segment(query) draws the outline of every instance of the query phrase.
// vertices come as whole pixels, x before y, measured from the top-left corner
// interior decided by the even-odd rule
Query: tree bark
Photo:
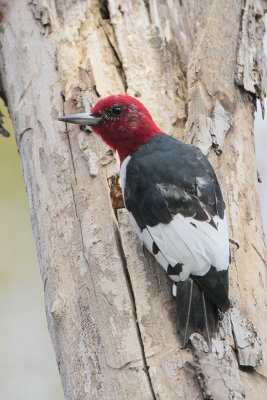
[[[66,399],[213,399],[217,400],[234,399],[263,399],[267,390],[266,273],[266,254],[257,187],[253,130],[256,97],[263,100],[266,93],[266,70],[262,42],[264,31],[263,15],[267,7],[266,1],[252,0],[190,0],[186,1],[128,0],[55,1],[41,0],[1,0],[1,74],[3,87],[13,121],[30,208],[33,230],[44,287],[46,314]],[[143,249],[130,225],[122,205],[118,177],[119,166],[115,154],[95,135],[74,125],[66,126],[56,120],[59,115],[87,111],[102,96],[119,92],[136,96],[147,106],[158,125],[165,131],[186,142],[196,145],[208,156],[216,170],[226,200],[230,235],[240,246],[231,245],[230,295],[233,306],[220,322],[219,330],[213,341],[213,352],[208,352],[202,337],[196,334],[191,337],[191,349],[181,349],[175,305],[171,295],[171,284],[163,271]]]

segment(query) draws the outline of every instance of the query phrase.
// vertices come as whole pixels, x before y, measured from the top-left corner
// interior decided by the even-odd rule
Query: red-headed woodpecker
[[[177,300],[180,329],[183,345],[187,344],[192,332],[201,332],[211,347],[211,335],[217,327],[218,310],[225,311],[230,307],[228,296],[228,278],[229,248],[225,206],[219,184],[212,166],[200,150],[192,145],[187,145],[164,133],[157,127],[148,111],[141,102],[131,96],[118,94],[104,98],[95,105],[90,114],[78,114],[59,118],[62,121],[91,126],[93,131],[100,136],[109,146],[118,151],[121,162],[121,183],[125,206],[141,240],[174,282],[173,293]]]

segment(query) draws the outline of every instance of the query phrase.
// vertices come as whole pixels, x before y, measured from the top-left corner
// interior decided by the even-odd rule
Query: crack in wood
[[[65,123],[65,130],[67,137],[68,144],[70,151],[71,160],[73,168],[74,177],[75,179],[75,183],[77,184],[76,170],[75,169],[74,161],[72,149],[70,141],[69,132],[67,128],[67,123]],[[65,95],[61,90],[60,96],[61,94],[62,103],[62,107],[63,111],[62,115],[65,115]],[[73,191],[73,188],[72,189]]]
[[[105,31],[104,29],[104,31],[105,35],[113,53],[116,63],[115,64],[120,77],[121,77],[122,82],[126,93],[128,88],[128,87],[126,74],[125,74],[122,61],[121,60],[119,56],[118,52],[115,47],[112,43],[109,37]]]
[[[102,18],[108,20],[110,19],[110,15],[108,5],[108,0],[99,0],[99,7],[100,13]]]
[[[69,146],[71,158],[73,168],[74,176],[76,184],[77,184],[76,170],[75,169],[74,161],[72,149],[70,141],[70,138],[68,132],[67,133],[67,138]],[[67,129],[67,122],[66,124],[66,131]]]
[[[113,370],[117,371],[121,371],[127,368],[131,369],[135,369],[139,367],[138,366],[133,364],[142,361],[143,363],[143,359],[135,359],[137,360],[132,360],[125,363],[121,366],[117,367],[112,366],[109,364],[107,364],[108,367]]]
[[[257,254],[266,267],[267,267],[267,263],[265,259],[261,254],[253,243],[252,242],[252,247],[253,249]]]
[[[150,23],[152,24],[152,19],[151,15],[150,4],[149,0],[143,0],[144,2],[145,7],[147,12],[148,18]]]
[[[73,201],[75,212],[76,217],[79,224],[82,243],[82,247],[84,259],[87,265],[89,274],[90,274],[91,279],[95,297],[97,299],[95,286],[90,268],[89,262],[86,256],[85,251],[85,244],[84,240],[82,227],[80,218],[78,214],[75,195],[74,189],[72,184],[71,183],[71,188]],[[65,123],[68,145],[70,152],[71,162],[73,169],[73,173],[76,185],[77,185],[77,179],[75,166],[72,148],[69,135],[67,128],[67,123]],[[63,112],[63,115],[65,115],[65,95],[62,91],[61,94]]]
[[[132,309],[133,314],[136,327],[137,333],[142,355],[145,373],[146,373],[153,400],[156,400],[156,395],[152,383],[151,377],[149,371],[149,367],[146,358],[145,350],[141,332],[138,320],[136,302],[133,288],[130,275],[127,266],[127,260],[123,249],[120,232],[118,227],[116,225],[116,229],[115,233],[117,241],[117,245],[118,249],[122,262],[124,272],[131,301]]]

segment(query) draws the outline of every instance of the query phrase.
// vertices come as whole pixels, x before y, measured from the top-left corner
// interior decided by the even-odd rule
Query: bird
[[[177,310],[182,347],[189,345],[191,334],[198,332],[204,337],[210,350],[212,346],[212,336],[217,329],[219,315],[230,308],[228,272],[229,260],[229,244],[225,205],[217,177],[212,166],[204,154],[197,147],[182,142],[164,132],[155,124],[150,113],[140,101],[134,97],[124,94],[113,94],[99,100],[90,112],[60,117],[60,121],[90,126],[93,132],[101,137],[107,145],[118,152],[121,164],[120,176],[123,198],[129,217],[141,241],[164,269],[173,282],[173,295],[177,304]]]

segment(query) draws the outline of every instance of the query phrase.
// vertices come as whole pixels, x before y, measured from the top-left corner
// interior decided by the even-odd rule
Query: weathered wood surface
[[[33,229],[44,287],[46,313],[66,399],[200,399],[204,396],[218,400],[246,398],[250,400],[263,399],[267,391],[266,256],[257,190],[253,130],[255,97],[262,99],[266,91],[266,75],[262,45],[264,29],[263,16],[267,1],[251,0],[145,1],[94,0],[90,1],[0,0],[1,77],[14,125],[30,207]],[[99,97],[122,91],[138,97],[146,104],[160,128],[187,142],[199,146],[213,163],[222,186],[227,205],[230,234],[240,245],[239,251],[231,245],[230,294],[235,309],[222,320],[212,354],[206,353],[205,346],[198,336],[192,336],[192,350],[180,348],[175,306],[170,293],[171,283],[149,255],[144,254],[123,210],[118,210],[118,224],[112,206],[120,207],[119,201],[110,201],[117,189],[113,187],[119,169],[116,157],[98,138],[74,125],[66,126],[56,120],[59,115],[89,110]],[[238,362],[253,369],[238,370]],[[262,366],[262,352],[266,362]]]

